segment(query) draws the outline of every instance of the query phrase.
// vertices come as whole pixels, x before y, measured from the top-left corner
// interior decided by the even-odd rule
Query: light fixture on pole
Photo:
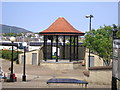
[[[84,17],[89,18],[90,18],[89,27],[90,32],[91,30],[91,18],[93,18],[93,15],[87,15]],[[90,47],[89,50],[89,57],[88,55],[89,59],[88,58],[89,61],[89,68],[90,66]]]
[[[17,57],[16,64],[19,64],[19,61],[18,56],[19,56],[18,52],[19,44],[17,44]]]
[[[25,69],[26,59],[26,55],[25,55],[27,43],[25,42],[23,42],[24,52],[24,61],[23,72],[22,81],[26,81]]]
[[[14,80],[13,75],[14,77],[13,72],[13,44],[16,39],[14,38],[16,37],[11,37],[10,40],[12,43],[12,52],[11,65],[11,71],[10,78],[10,82],[14,82]]]
[[[114,45],[118,43],[115,43],[115,41],[117,38],[117,32],[118,30],[116,25],[113,25],[113,43],[112,41],[113,47],[112,46],[113,50],[112,48],[113,52],[112,55],[113,53],[113,57],[112,60],[113,58],[112,63],[112,81],[111,85],[112,83],[111,88],[112,86],[111,90],[117,90],[117,80],[118,76],[117,78],[118,72],[117,74],[118,67],[117,66],[120,66],[118,64],[120,63],[116,61],[120,60],[118,59],[118,55],[116,59],[116,57],[114,57],[115,53],[114,52],[116,47],[115,46],[117,45]],[[116,66],[117,68],[117,69],[116,71]],[[118,52],[118,51],[117,50],[117,52]]]

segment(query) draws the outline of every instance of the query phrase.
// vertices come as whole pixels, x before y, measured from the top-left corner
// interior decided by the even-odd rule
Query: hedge
[[[4,58],[5,59],[11,60],[12,58],[12,50],[1,50],[0,53],[0,57]],[[13,59],[14,61],[18,59],[17,52],[17,51],[13,51]],[[22,51],[18,51],[18,55],[19,54],[23,52]]]

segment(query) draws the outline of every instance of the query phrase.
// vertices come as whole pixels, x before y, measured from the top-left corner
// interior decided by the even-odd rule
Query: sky
[[[85,32],[89,31],[89,19],[84,17],[86,16],[84,15],[89,15],[91,14],[95,17],[93,18],[92,19],[92,29],[97,29],[101,27],[99,26],[110,25],[114,24],[118,25],[118,2],[2,2],[2,20],[0,20],[0,23],[3,24],[7,25],[20,27],[34,32],[40,32],[48,28],[54,21],[60,17],[64,17],[72,26],[79,30],[83,32]]]

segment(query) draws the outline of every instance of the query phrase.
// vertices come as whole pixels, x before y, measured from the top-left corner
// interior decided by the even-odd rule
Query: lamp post
[[[10,40],[12,43],[12,52],[11,65],[11,71],[10,78],[10,82],[14,82],[13,73],[13,44],[15,40],[15,37],[11,37]]]
[[[26,81],[25,68],[26,59],[26,55],[25,55],[27,43],[25,42],[23,42],[24,52],[24,61],[23,72],[22,81]]]
[[[117,80],[115,76],[116,74],[115,72],[116,70],[115,70],[116,68],[115,67],[116,67],[116,65],[114,61],[115,61],[113,57],[113,61],[112,61],[112,87],[111,90],[117,90]],[[118,30],[117,30],[117,26],[116,25],[113,25],[113,43],[116,37],[117,38],[116,32],[117,33]],[[114,48],[114,47],[113,47]],[[114,50],[114,49],[113,49]],[[113,53],[114,54],[114,53]],[[114,56],[114,55],[113,55]]]
[[[89,18],[90,18],[89,27],[90,32],[91,30],[91,18],[93,18],[93,15],[87,15],[84,17]],[[89,50],[89,57],[88,55],[89,59],[88,58],[89,61],[89,68],[90,66],[90,47]]]
[[[18,55],[18,50],[19,44],[17,44],[17,57],[16,64],[19,64],[18,56],[19,54]]]

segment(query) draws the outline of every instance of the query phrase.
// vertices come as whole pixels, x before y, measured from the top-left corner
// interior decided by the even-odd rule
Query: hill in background
[[[28,32],[32,33],[32,32],[23,28],[18,27],[14,26],[4,25],[5,24],[0,24],[0,33],[17,33]]]

